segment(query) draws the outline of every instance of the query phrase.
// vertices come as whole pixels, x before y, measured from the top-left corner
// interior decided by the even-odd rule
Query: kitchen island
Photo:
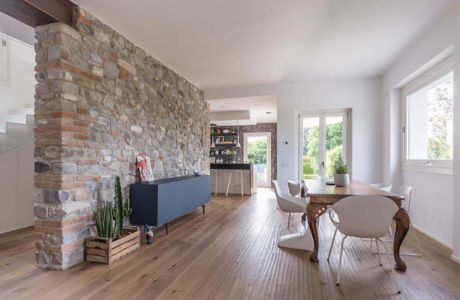
[[[254,167],[253,163],[211,163],[210,165],[212,180],[212,193],[222,194],[226,194],[230,173],[232,173],[231,184],[239,183],[237,185],[233,185],[229,187],[228,194],[241,194],[241,188],[239,184],[242,175],[243,191],[243,195],[252,195],[256,190],[256,183]],[[242,173],[240,175],[240,170]]]

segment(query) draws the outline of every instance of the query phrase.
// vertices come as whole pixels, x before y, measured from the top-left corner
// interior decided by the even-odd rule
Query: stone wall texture
[[[241,146],[241,150],[238,153],[237,160],[243,162],[244,160],[244,133],[271,132],[271,180],[277,180],[277,123],[258,123],[260,124],[253,125],[239,126],[239,138]]]
[[[36,76],[37,80],[35,100],[35,200],[36,230],[40,235],[37,245],[36,261],[40,267],[62,270],[83,261],[84,240],[90,233],[93,208],[102,201],[114,201],[114,176],[120,176],[125,200],[128,193],[128,185],[136,180],[135,159],[139,152],[145,152],[152,157],[155,178],[163,178],[190,175],[196,171],[208,174],[210,165],[206,163],[209,152],[209,109],[203,98],[203,92],[152,57],[147,53],[80,8],[76,13],[76,21],[74,27],[58,23],[36,27]]]

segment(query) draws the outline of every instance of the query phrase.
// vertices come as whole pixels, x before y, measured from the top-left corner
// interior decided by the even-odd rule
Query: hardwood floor
[[[378,266],[378,258],[370,253],[368,240],[354,239],[346,250],[340,287],[335,287],[335,275],[338,264],[338,247],[334,249],[330,264],[325,260],[332,236],[332,226],[326,216],[322,217],[319,226],[321,245],[318,264],[310,263],[307,252],[280,249],[276,246],[279,235],[287,233],[287,214],[277,210],[273,192],[268,189],[261,189],[252,198],[228,197],[215,197],[203,215],[200,208],[170,224],[170,235],[165,237],[163,230],[156,232],[154,245],[142,245],[141,249],[127,256],[110,266],[88,263],[84,263],[62,272],[40,270],[34,266],[34,248],[35,236],[31,228],[0,236],[0,299],[236,299],[359,299],[382,298],[423,299],[460,299],[460,266],[449,259],[449,250],[420,234],[425,256],[421,257],[403,257],[409,267],[406,273],[392,273],[387,258],[383,257],[384,268]],[[416,251],[412,231],[401,248],[405,251]],[[294,214],[291,223],[291,231],[298,230],[292,224],[299,224],[300,216]],[[403,294],[397,295],[399,289]]]

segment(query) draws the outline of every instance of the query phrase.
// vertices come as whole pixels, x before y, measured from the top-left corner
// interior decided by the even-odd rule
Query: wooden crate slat
[[[91,248],[95,248],[100,249],[107,250],[109,245],[107,244],[109,243],[95,242],[96,241],[87,240],[86,243],[86,247]]]
[[[123,256],[128,254],[137,249],[141,246],[139,245],[141,244],[137,243],[131,246],[132,247],[127,248],[120,252],[116,254],[111,256],[109,259],[109,263],[110,263],[117,260]]]
[[[86,257],[87,261],[109,264],[112,262],[133,251],[140,247],[140,231],[138,227],[129,226],[131,227],[124,228],[124,236],[114,241],[111,239],[104,238],[92,237],[87,238],[86,243]]]
[[[127,241],[130,240],[131,240],[139,236],[140,234],[139,230],[138,230],[134,232],[131,232],[127,235],[121,238],[111,242],[111,248],[117,247],[118,245],[122,244]]]
[[[109,263],[109,259],[110,258],[101,256],[93,255],[87,255],[86,257],[87,261],[102,263],[108,264]]]
[[[138,244],[139,242],[139,240],[137,239],[133,239],[131,240],[126,242],[116,247],[113,247],[111,250],[111,255],[114,255],[127,248],[135,244]]]
[[[90,255],[104,256],[108,256],[108,251],[106,250],[94,248],[87,248],[86,253]]]

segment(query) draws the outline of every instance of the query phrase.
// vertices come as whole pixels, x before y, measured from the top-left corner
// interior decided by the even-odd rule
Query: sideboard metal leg
[[[204,215],[205,213],[205,205],[202,205],[202,209]]]
[[[169,235],[169,225],[168,227],[169,223],[165,223],[165,227],[166,235]]]

